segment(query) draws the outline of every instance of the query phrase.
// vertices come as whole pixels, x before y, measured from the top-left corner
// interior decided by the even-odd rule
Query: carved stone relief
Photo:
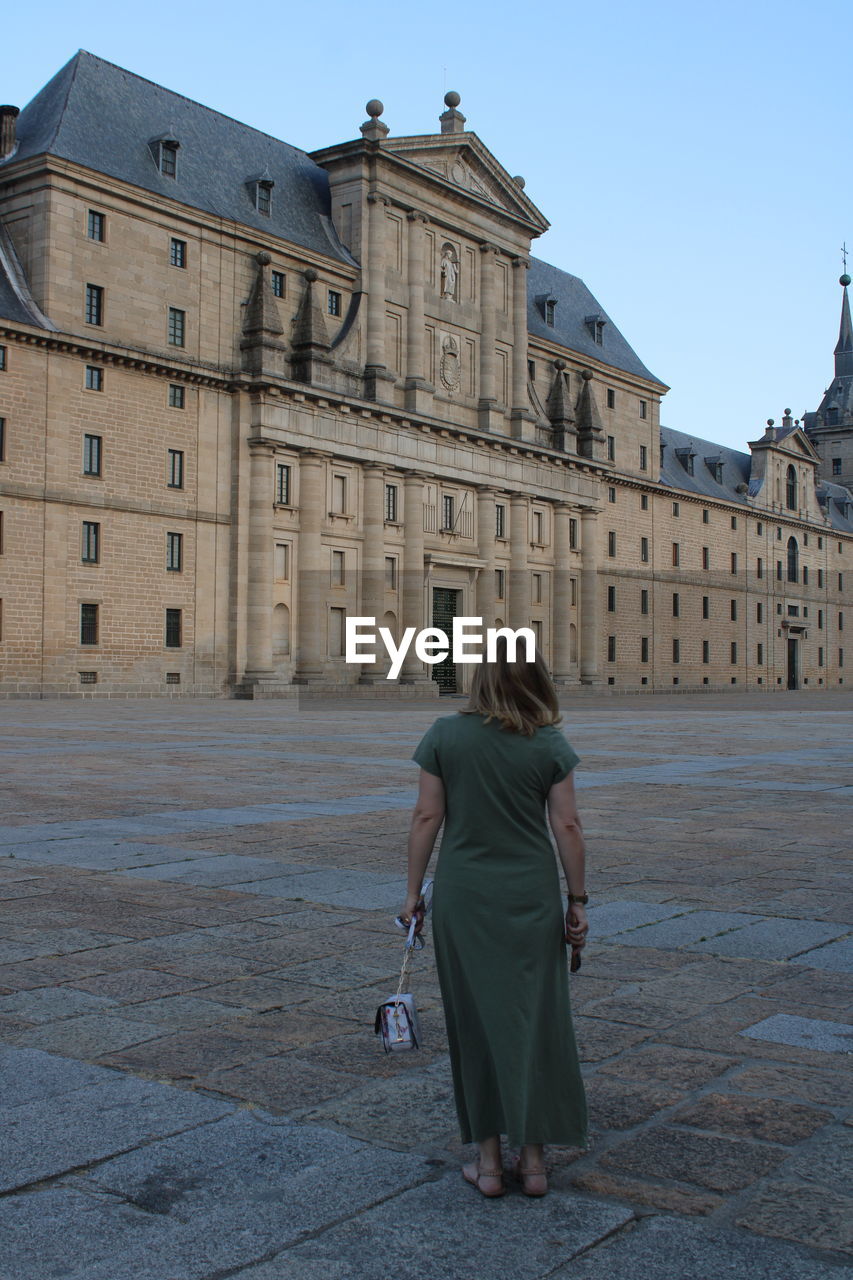
[[[461,383],[461,369],[460,346],[458,339],[450,333],[442,332],[440,336],[440,351],[441,351],[439,372],[441,383],[448,392],[455,392],[459,390]]]

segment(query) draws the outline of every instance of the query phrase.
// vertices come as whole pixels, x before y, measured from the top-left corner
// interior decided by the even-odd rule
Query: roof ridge
[[[169,87],[93,53],[88,50],[80,49],[71,62],[83,55],[93,61],[111,68],[164,92],[209,114],[230,122],[278,144],[286,147],[293,152],[310,158],[307,152],[278,137],[225,113],[169,88]]]

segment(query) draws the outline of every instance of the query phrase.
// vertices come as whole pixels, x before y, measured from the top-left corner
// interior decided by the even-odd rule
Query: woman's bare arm
[[[563,780],[553,786],[548,793],[547,802],[549,823],[555,839],[569,894],[583,897],[585,891],[585,845],[582,826],[577,807],[573,779],[571,772]],[[567,915],[567,937],[574,946],[582,946],[588,929],[587,915],[583,904],[570,903]]]
[[[416,907],[421,894],[422,883],[438,833],[444,820],[445,812],[445,790],[441,779],[421,769],[419,780],[419,792],[412,817],[408,843],[408,880],[406,901],[400,917],[408,921]]]

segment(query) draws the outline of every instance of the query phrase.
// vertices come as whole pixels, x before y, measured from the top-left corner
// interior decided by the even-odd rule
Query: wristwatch
[[[576,895],[569,893],[568,896],[568,901],[570,905],[573,904],[587,905],[590,896],[586,893],[580,895]]]

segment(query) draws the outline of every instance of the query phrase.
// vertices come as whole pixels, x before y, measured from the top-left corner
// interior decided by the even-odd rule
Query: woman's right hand
[[[578,903],[571,903],[566,913],[565,926],[565,934],[566,940],[574,950],[581,950],[585,945],[589,927],[585,905]]]

